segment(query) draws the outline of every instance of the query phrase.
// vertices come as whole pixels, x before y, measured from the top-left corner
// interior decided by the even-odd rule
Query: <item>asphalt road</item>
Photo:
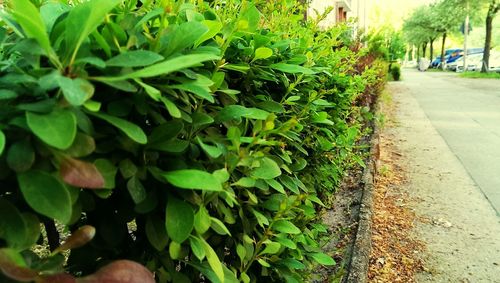
[[[435,128],[445,141],[451,150],[456,156],[487,199],[498,215],[500,215],[500,80],[492,79],[470,79],[460,78],[457,74],[451,73],[429,72],[422,72],[412,69],[404,69],[402,84],[408,88],[411,94],[417,101]]]

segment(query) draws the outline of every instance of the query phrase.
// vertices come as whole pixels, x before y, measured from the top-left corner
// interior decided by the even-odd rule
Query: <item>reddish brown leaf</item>
[[[60,173],[63,180],[68,184],[78,187],[83,188],[96,189],[104,187],[104,178],[95,165],[91,163],[67,157],[61,160]]]
[[[93,239],[94,236],[96,231],[94,227],[89,225],[84,225],[76,230],[76,231],[70,235],[64,243],[55,250],[57,252],[76,248],[80,247],[84,245]]]
[[[19,254],[13,250],[4,248],[5,249],[0,249],[0,271],[8,277],[18,281],[25,282],[30,282],[34,280],[38,275],[37,271],[29,269],[26,265],[23,258]]]
[[[91,275],[81,278],[77,278],[77,283],[155,283],[154,276],[147,268],[140,264],[132,261],[126,260],[117,260],[107,265],[100,269],[95,273]]]
[[[39,277],[36,282],[39,283],[76,283],[76,279],[71,275],[64,273],[60,273],[62,274],[47,275]]]

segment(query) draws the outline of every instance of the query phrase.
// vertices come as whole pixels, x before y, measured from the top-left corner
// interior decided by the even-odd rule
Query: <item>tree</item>
[[[481,72],[484,73],[488,72],[489,68],[489,63],[490,53],[492,34],[492,23],[494,18],[499,11],[500,9],[500,1],[498,0],[490,0],[488,11],[486,17],[486,32],[483,57],[483,62]]]
[[[443,63],[445,56],[445,46],[447,37],[449,33],[459,26],[465,16],[466,12],[462,5],[458,2],[463,0],[443,0],[438,3],[431,6],[431,11],[432,27],[437,33],[441,34],[442,39],[441,48],[441,59]],[[444,63],[440,66],[444,69]]]
[[[432,24],[433,20],[430,6],[421,6],[415,10],[405,22],[403,26],[403,33],[406,39],[409,44],[417,46],[419,51],[421,47],[423,52],[423,57],[425,57],[426,52],[427,44],[433,42],[438,35],[434,28]],[[432,57],[432,50],[431,55]]]

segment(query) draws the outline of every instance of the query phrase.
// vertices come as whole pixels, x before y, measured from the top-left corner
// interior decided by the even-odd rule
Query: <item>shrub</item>
[[[399,64],[395,64],[393,63],[390,68],[390,72],[393,79],[393,80],[398,81],[400,80],[401,72],[400,66]]]
[[[138,262],[147,267],[160,282],[178,281],[253,282],[268,280],[304,281],[315,264],[335,265],[332,258],[321,252],[320,235],[327,231],[315,212],[324,205],[318,196],[321,192],[331,194],[349,165],[359,160],[352,150],[360,134],[359,109],[354,103],[376,79],[377,71],[371,69],[358,73],[354,66],[360,55],[338,41],[342,28],[321,32],[315,23],[303,21],[301,7],[282,1],[258,4],[264,15],[250,2],[198,2],[194,4],[169,1],[145,1],[93,0],[72,6],[59,2],[44,3],[40,9],[27,0],[11,0],[6,13],[2,14],[0,93],[0,268],[6,276],[17,280],[47,282],[71,278],[62,271],[99,280],[109,279],[119,272],[128,272],[133,276],[151,276]],[[33,246],[47,240],[52,252],[48,255],[34,251]],[[58,242],[69,233],[73,235],[62,245]]]

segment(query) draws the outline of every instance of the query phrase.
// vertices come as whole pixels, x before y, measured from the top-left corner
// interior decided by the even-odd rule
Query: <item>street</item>
[[[421,72],[411,69],[406,69],[403,74],[404,85],[408,87],[409,91],[419,104],[433,125],[462,164],[466,170],[498,214],[500,213],[500,80],[488,79],[471,79],[461,78],[453,73]]]

